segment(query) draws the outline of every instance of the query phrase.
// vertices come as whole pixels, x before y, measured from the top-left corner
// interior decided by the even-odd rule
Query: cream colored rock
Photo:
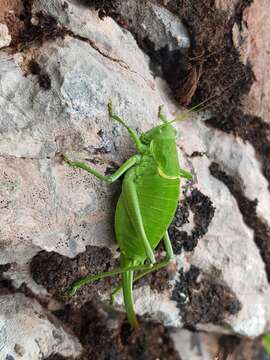
[[[10,46],[9,45],[11,41],[11,36],[10,36],[8,28],[6,24],[4,24],[0,23],[0,49],[4,47]]]

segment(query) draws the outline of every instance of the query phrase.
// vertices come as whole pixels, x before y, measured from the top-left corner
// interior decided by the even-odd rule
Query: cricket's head
[[[154,128],[141,135],[140,139],[144,144],[149,146],[150,152],[154,158],[157,164],[158,171],[161,176],[168,179],[175,179],[179,177],[180,171],[179,163],[176,145],[176,129],[169,123],[165,123]]]
[[[146,132],[141,134],[140,138],[141,142],[147,145],[148,145],[153,141],[164,140],[166,139],[175,141],[177,132],[176,131],[176,130],[171,124],[167,123],[155,127],[150,130]]]

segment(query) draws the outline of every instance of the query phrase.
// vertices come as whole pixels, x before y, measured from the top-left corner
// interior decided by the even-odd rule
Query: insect
[[[113,302],[116,294],[122,289],[126,311],[129,323],[134,327],[139,326],[134,308],[132,291],[133,283],[147,274],[167,266],[174,256],[168,233],[168,228],[172,221],[176,210],[180,192],[180,178],[192,179],[192,174],[180,168],[176,144],[176,130],[172,124],[177,118],[171,121],[167,120],[160,106],[158,116],[162,123],[139,136],[117,115],[113,111],[111,101],[108,105],[109,116],[126,128],[136,148],[138,153],[124,162],[114,174],[107,176],[100,173],[85,163],[71,160],[64,156],[65,161],[70,167],[83,169],[102,180],[111,183],[117,180],[123,174],[122,191],[117,203],[115,215],[115,229],[116,239],[120,248],[120,267],[113,270],[95,275],[90,275],[83,278],[74,283],[67,293],[71,298],[81,286],[100,279],[122,273],[122,284],[111,293]],[[161,240],[163,240],[166,256],[163,260],[157,263],[154,252]]]

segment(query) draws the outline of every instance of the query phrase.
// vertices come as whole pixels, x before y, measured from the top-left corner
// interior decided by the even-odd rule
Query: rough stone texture
[[[79,2],[72,0],[67,2],[68,6],[64,7],[64,1],[54,0],[49,2],[42,0],[36,0],[33,5],[33,17],[34,21],[38,21],[35,15],[39,13],[40,11],[57,19],[58,24],[67,28],[80,37],[90,40],[93,47],[98,46],[98,51],[111,60],[111,66],[115,62],[124,69],[128,70],[136,75],[140,78],[144,79],[149,86],[155,86],[152,78],[149,73],[147,65],[148,61],[143,52],[137,50],[137,45],[132,35],[118,26],[112,19],[108,17],[101,21],[96,12],[88,8],[83,1]],[[134,55],[131,62],[132,53]],[[141,66],[145,63],[145,67]]]
[[[249,7],[245,9],[242,22],[242,31],[239,31],[239,28],[235,27],[235,42],[239,48],[244,62],[249,61],[251,64],[255,76],[255,80],[250,90],[248,98],[244,101],[246,110],[255,115],[260,116],[266,121],[270,123],[270,80],[269,78],[270,62],[269,50],[270,46],[270,19],[269,21],[270,4],[268,0],[254,0]]]
[[[0,22],[0,48],[5,47],[9,45],[11,41],[11,36],[10,36],[8,28],[6,24],[1,24]]]
[[[11,40],[22,30],[22,21],[20,17],[23,13],[23,5],[22,1],[18,0],[0,0],[0,26],[4,31],[4,45],[1,46],[6,46],[10,44]],[[2,34],[0,38],[1,39]],[[1,34],[1,29],[0,32]]]
[[[197,332],[197,333],[186,330],[179,330],[172,333],[171,335],[174,341],[176,348],[181,356],[181,360],[212,360],[216,355],[218,351],[217,341],[215,336],[210,335],[206,335],[203,333]]]
[[[183,325],[182,319],[179,315],[179,310],[175,301],[171,301],[171,290],[160,293],[151,290],[149,286],[144,286],[134,290],[134,305],[138,314],[149,318],[154,320],[161,321],[165,326],[182,327]],[[122,295],[119,295],[117,299],[117,304],[119,305],[123,304],[123,300]]]
[[[176,348],[181,356],[181,360],[260,360],[269,360],[269,356],[264,348],[260,338],[253,340],[251,339],[238,337],[230,335],[220,335],[216,333],[192,332],[185,330],[179,330],[171,334],[175,343]]]
[[[127,22],[126,26],[142,41],[146,40],[151,42],[155,50],[160,50],[166,47],[170,51],[178,50],[180,49],[189,47],[189,38],[186,30],[178,17],[163,7],[149,1],[128,1],[124,0],[117,3],[119,4],[117,9]]]
[[[101,162],[100,170],[105,171],[107,167],[117,166],[134,151],[126,133],[121,127],[108,119],[107,112],[107,103],[113,94],[114,106],[134,127],[139,126],[139,119],[151,119],[148,126],[155,120],[157,107],[162,101],[158,94],[142,77],[100,54],[87,43],[67,36],[65,40],[45,45],[40,51],[42,57],[36,57],[51,78],[53,88],[49,91],[41,90],[34,76],[25,77],[19,66],[10,60],[3,61],[4,67],[1,77],[2,89],[0,104],[5,110],[1,115],[1,127],[3,132],[0,147],[2,157],[1,192],[3,197],[2,218],[6,225],[2,230],[2,242],[7,243],[16,235],[17,241],[13,241],[7,253],[1,252],[1,262],[19,261],[18,257],[25,261],[31,243],[33,248],[38,249],[55,250],[63,254],[74,256],[88,245],[98,241],[99,245],[113,243],[111,228],[111,214],[107,204],[112,204],[112,196],[119,185],[110,187],[85,174],[70,169],[56,158],[54,154],[77,150],[70,157],[79,158],[79,150],[82,157],[94,158]],[[138,56],[141,62],[144,58],[138,49]],[[18,246],[20,250],[17,254],[12,250]],[[118,83],[118,94],[114,89]],[[129,148],[128,152],[123,153],[124,148]],[[110,155],[99,155],[110,151]],[[147,62],[142,68],[147,68]],[[141,98],[142,91],[145,96]],[[29,173],[32,177],[24,175]],[[142,127],[146,128],[146,122]]]
[[[52,315],[48,315],[36,301],[26,297],[21,294],[14,294],[10,295],[4,295],[0,297],[0,359],[11,359],[34,360],[43,359],[49,356],[53,353],[60,353],[65,356],[76,356],[80,353],[81,347],[77,339],[73,336],[64,331],[61,325]]]
[[[196,175],[200,190],[211,198],[216,209],[214,218],[209,227],[208,232],[203,241],[200,241],[191,259],[192,263],[224,282],[233,290],[243,306],[238,315],[229,319],[230,325],[235,331],[243,335],[256,336],[263,332],[266,325],[267,283],[265,267],[258,250],[253,240],[253,231],[244,223],[236,202],[227,188],[219,181],[206,175],[212,160],[216,161],[226,168],[227,172],[241,179],[243,190],[247,197],[258,198],[262,200],[262,217],[264,213],[264,206],[266,206],[266,213],[269,212],[269,202],[264,204],[264,198],[269,196],[266,181],[259,171],[260,167],[249,144],[244,144],[241,140],[225,134],[217,130],[209,129],[202,122],[198,123],[196,120],[187,122],[185,126],[181,126],[182,142],[186,152],[190,155],[196,151],[205,155],[201,157],[196,157],[191,160],[196,171]],[[253,193],[249,185],[256,166],[258,177],[254,181]],[[260,195],[255,189],[260,187]]]
[[[270,194],[268,190],[268,182],[261,172],[261,165],[256,156],[255,150],[248,142],[244,143],[240,138],[232,135],[225,134],[221,131],[210,128],[205,126],[204,122],[194,121],[187,121],[184,126],[181,126],[181,141],[187,154],[191,155],[195,152],[205,154],[210,161],[217,162],[227,174],[237,178],[240,181],[243,194],[249,199],[253,201],[258,199],[257,212],[260,217],[264,221],[270,226]]]
[[[38,12],[55,17],[61,27],[66,27],[61,37],[45,41],[40,47],[36,44],[13,57],[1,52],[0,95],[0,138],[1,170],[0,174],[1,216],[0,264],[16,262],[18,267],[27,269],[27,262],[40,250],[54,251],[62,255],[73,257],[84,251],[87,245],[106,246],[115,249],[113,230],[113,211],[120,188],[120,183],[111,186],[104,184],[82,171],[71,169],[62,163],[59,155],[65,153],[75,159],[86,159],[103,172],[114,169],[135,152],[125,129],[108,119],[107,104],[112,97],[115,110],[136,130],[145,130],[157,123],[157,105],[164,103],[171,107],[171,113],[176,111],[160,83],[155,81],[149,70],[149,60],[138,47],[132,35],[121,28],[110,18],[101,21],[96,13],[73,1],[52,1],[36,0],[34,6],[33,24],[39,23]],[[243,305],[239,314],[226,319],[217,329],[221,332],[230,331],[249,336],[260,335],[265,329],[267,319],[266,315],[265,294],[267,283],[264,265],[253,239],[253,231],[244,223],[236,201],[225,185],[211,176],[208,168],[213,161],[217,162],[230,174],[241,180],[243,193],[250,199],[258,198],[258,214],[265,222],[269,221],[269,195],[266,183],[252,147],[229,135],[207,128],[199,119],[178,124],[181,136],[179,143],[182,153],[183,167],[191,169],[194,174],[194,182],[202,193],[210,198],[216,209],[215,215],[204,238],[200,240],[194,254],[182,254],[177,257],[175,279],[171,282],[172,288],[159,293],[145,286],[135,290],[135,305],[140,314],[159,320],[168,325],[181,326],[182,320],[176,302],[169,300],[180,268],[195,264],[215,279],[231,288]],[[37,74],[29,74],[28,66],[31,60],[36,62],[51,85],[46,88],[41,87]],[[7,275],[19,284],[22,278],[15,267]],[[165,38],[173,38],[172,32],[166,30]],[[185,229],[192,232],[192,220]],[[210,330],[214,328],[209,323],[203,329]],[[24,279],[28,283],[26,273]]]
[[[216,8],[220,9],[220,10],[224,11],[224,15],[226,13],[229,19],[229,17],[233,14],[236,4],[237,6],[238,0],[215,0],[215,4]]]

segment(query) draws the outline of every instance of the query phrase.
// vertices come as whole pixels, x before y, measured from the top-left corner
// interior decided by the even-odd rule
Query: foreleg
[[[132,129],[126,124],[124,120],[123,120],[117,115],[113,112],[112,106],[112,102],[110,101],[108,105],[109,116],[116,121],[120,123],[126,128],[133,142],[138,150],[141,151],[144,146],[141,142],[138,136],[133,129]]]
[[[111,183],[115,181],[137,162],[140,158],[140,155],[134,155],[120,166],[116,171],[114,174],[107,176],[102,174],[93,168],[89,166],[89,165],[82,162],[69,160],[65,155],[64,157],[64,161],[71,167],[76,168],[80,168],[90,173],[99,179],[107,182]]]

